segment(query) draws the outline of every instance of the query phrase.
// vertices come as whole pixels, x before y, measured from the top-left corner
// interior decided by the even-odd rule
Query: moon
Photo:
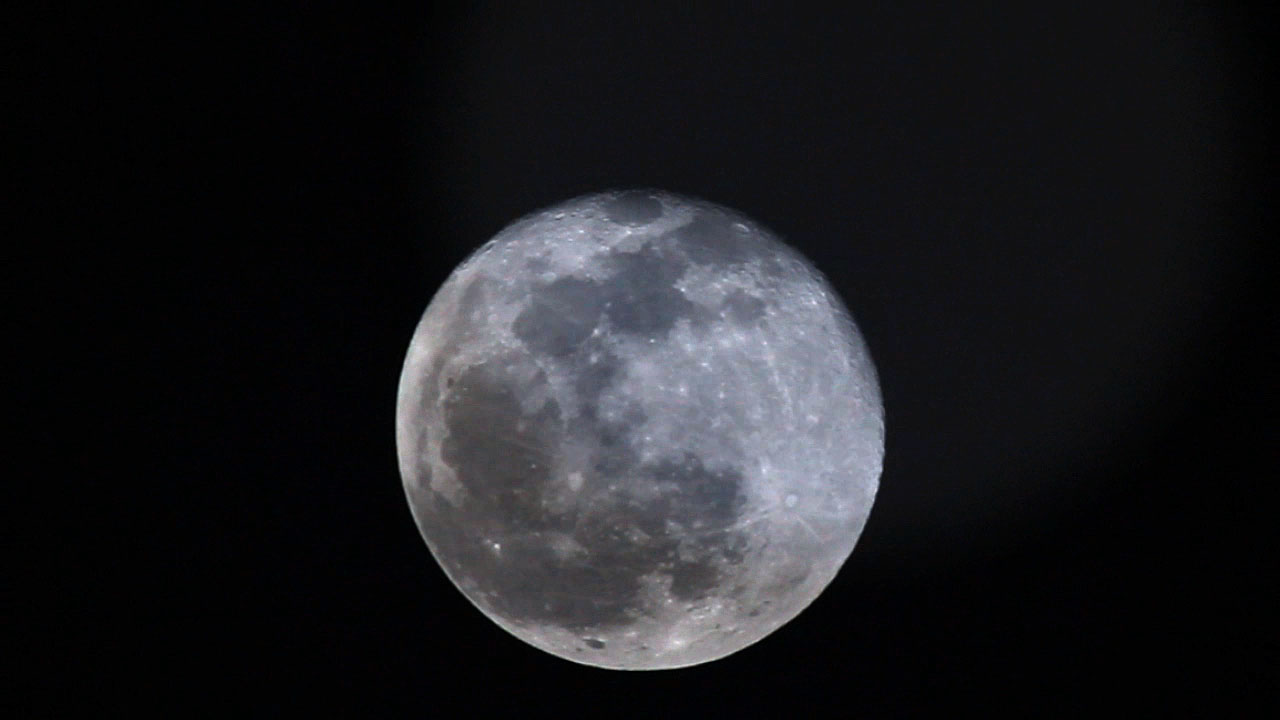
[[[653,189],[589,194],[527,216],[504,229],[457,267],[431,300],[410,341],[399,384],[396,424],[399,467],[411,512],[428,547],[451,581],[483,614],[518,638],[560,658],[596,667],[631,670],[680,668],[723,658],[764,638],[799,614],[829,585],[855,546],[875,499],[884,453],[883,409],[876,372],[861,333],[827,279],[804,257],[747,216],[708,202]]]

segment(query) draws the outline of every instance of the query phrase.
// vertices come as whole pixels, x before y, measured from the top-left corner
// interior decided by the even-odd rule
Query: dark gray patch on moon
[[[701,212],[689,223],[670,232],[669,238],[685,252],[691,261],[701,264],[718,264],[728,266],[738,265],[763,255],[758,242],[753,241],[749,233],[741,231],[735,227],[732,219],[720,213]]]
[[[718,585],[720,574],[713,566],[707,563],[687,562],[678,562],[671,572],[673,581],[670,587],[670,591],[673,597],[682,600],[698,600],[706,598],[709,592]]]
[[[685,544],[682,558],[674,561],[680,549],[678,540],[664,546],[668,562],[662,569],[673,578],[671,593],[679,599],[693,599],[705,597],[719,585],[721,578],[715,562],[725,554],[717,548],[746,546],[747,538],[739,533],[726,530],[736,523],[746,502],[742,474],[735,470],[706,468],[698,456],[687,452],[681,462],[664,461],[644,468],[644,476],[666,490],[635,516],[641,528],[659,537],[670,537],[672,524],[681,529],[680,538]]]
[[[530,304],[514,320],[512,331],[533,352],[558,357],[572,353],[590,335],[597,325],[605,300],[598,283],[569,276],[539,287],[533,291]]]
[[[431,526],[433,539],[445,549],[451,567],[477,587],[477,602],[517,623],[555,625],[578,633],[628,625],[642,606],[643,578],[656,574],[670,576],[672,597],[698,600],[712,593],[721,579],[716,563],[730,554],[725,548],[746,546],[747,537],[724,538],[745,503],[741,472],[708,468],[696,454],[644,466],[629,441],[631,430],[646,419],[637,406],[630,409],[619,420],[605,421],[594,412],[601,394],[620,371],[619,359],[587,344],[577,354],[565,352],[563,342],[542,348],[544,354],[577,371],[582,410],[573,420],[564,420],[559,406],[550,401],[533,414],[522,413],[519,399],[538,388],[518,386],[508,364],[528,361],[510,357],[460,371],[444,397],[445,436],[440,453],[467,492],[459,513],[439,517]],[[593,447],[591,461],[573,501],[567,505],[547,502],[565,491],[564,479],[555,477],[552,460],[569,434]],[[552,305],[566,293],[596,293],[599,289],[577,281],[541,289],[554,299],[542,301]],[[591,548],[590,557],[559,551],[545,539],[548,533],[564,534],[577,546]],[[582,332],[550,326],[558,338],[574,338]],[[656,486],[662,489],[654,495],[638,495],[627,488]],[[631,477],[633,484],[616,485],[619,477]],[[545,377],[537,376],[534,385],[546,383]]]
[[[464,327],[472,327],[483,321],[483,317],[479,316],[480,310],[486,305],[488,292],[487,281],[482,278],[476,278],[465,288],[459,300],[458,310],[460,317],[466,320]]]
[[[478,510],[501,516],[508,525],[524,530],[544,529],[554,522],[535,500],[540,497],[551,477],[552,462],[561,437],[560,409],[555,402],[548,402],[535,414],[523,417],[517,389],[507,382],[501,371],[483,364],[468,368],[459,375],[444,400],[444,415],[447,432],[441,444],[441,458],[456,472],[457,479],[468,492],[468,501],[478,504]]]
[[[733,291],[724,301],[722,308],[730,319],[741,325],[751,324],[764,317],[766,304],[761,298],[747,294],[744,290],[739,289]]]
[[[624,192],[617,197],[604,203],[603,207],[606,217],[616,223],[633,227],[637,227],[649,224],[662,216],[663,212],[662,203],[649,192],[637,190]]]
[[[673,487],[672,492],[662,495],[662,518],[676,521],[686,526],[707,530],[719,530],[731,525],[737,518],[745,499],[742,489],[742,474],[735,470],[706,468],[698,456],[686,452],[682,461],[663,461],[648,468],[648,474],[658,483]]]
[[[606,262],[614,271],[605,286],[608,294],[605,311],[615,329],[621,332],[656,338],[670,330],[678,318],[691,316],[695,307],[674,284],[686,270],[683,259],[652,244],[646,244],[639,252],[615,252],[606,257]]]
[[[581,516],[595,513],[591,502],[608,499],[584,497],[584,502],[568,509],[557,509],[546,501],[557,490],[550,463],[562,439],[559,408],[551,402],[532,415],[522,413],[513,379],[496,364],[473,366],[462,373],[444,401],[447,436],[443,441],[442,458],[453,470],[467,494],[458,512],[437,517],[431,537],[444,548],[454,570],[476,586],[478,602],[518,623],[556,624],[574,629],[611,626],[628,622],[627,610],[635,605],[640,576],[656,563],[621,538],[599,537],[579,521]],[[594,552],[589,560],[558,551],[545,538],[545,533],[564,533]]]
[[[637,252],[613,252],[602,258],[611,275],[603,282],[567,277],[534,288],[528,306],[519,313],[511,330],[532,352],[558,358],[571,354],[590,337],[604,315],[609,319],[612,329],[618,332],[656,338],[670,330],[680,317],[693,318],[700,316],[698,307],[687,299],[675,284],[685,270],[685,260],[677,254],[648,243]]]

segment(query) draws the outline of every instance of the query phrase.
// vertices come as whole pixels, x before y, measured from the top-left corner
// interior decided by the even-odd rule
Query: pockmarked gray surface
[[[400,469],[412,514],[431,552],[455,585],[485,615],[517,637],[554,655],[583,664],[620,669],[676,668],[723,658],[767,636],[807,607],[835,577],[864,528],[878,485],[884,450],[883,410],[874,366],[851,316],[824,277],[808,261],[749,218],[713,204],[650,189],[583,196],[515,221],[461,264],[434,296],[412,338],[399,385],[396,431]]]

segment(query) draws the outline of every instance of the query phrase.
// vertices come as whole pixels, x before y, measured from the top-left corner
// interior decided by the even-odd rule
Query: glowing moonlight
[[[398,458],[409,504],[426,543],[453,583],[488,617],[517,637],[552,654],[579,663],[618,669],[673,669],[718,659],[758,641],[800,613],[831,582],[861,534],[878,486],[884,447],[883,412],[876,374],[860,333],[831,287],[811,264],[750,219],[720,206],[656,191],[629,191],[583,196],[516,221],[459,266],[434,296],[413,336],[400,380],[397,414]]]

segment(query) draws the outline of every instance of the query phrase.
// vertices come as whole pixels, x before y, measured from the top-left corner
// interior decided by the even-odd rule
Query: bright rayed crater
[[[397,440],[400,467],[410,507],[429,548],[454,584],[488,617],[521,640],[574,662],[616,669],[670,669],[719,659],[758,641],[797,615],[830,583],[858,540],[876,494],[884,449],[883,412],[876,374],[860,333],[829,283],[807,260],[748,218],[716,205],[657,191],[640,190],[584,196],[521,219],[501,232],[458,267],[433,298],[412,337],[398,391]]]

